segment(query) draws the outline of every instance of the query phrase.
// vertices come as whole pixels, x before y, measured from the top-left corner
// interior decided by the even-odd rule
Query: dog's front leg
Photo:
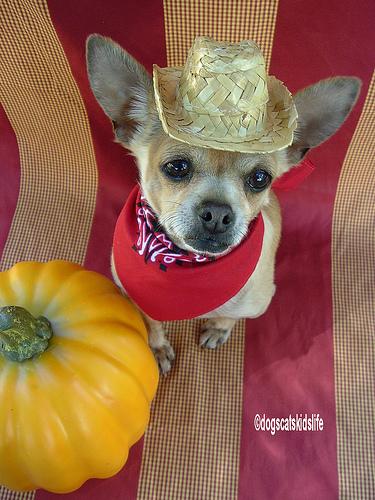
[[[219,317],[217,318],[211,318],[204,322],[201,328],[201,334],[199,342],[200,346],[207,348],[214,349],[225,343],[228,339],[236,321],[235,319],[224,317]]]
[[[147,327],[149,338],[149,344],[159,365],[159,368],[162,374],[167,374],[170,370],[175,356],[174,351],[166,336],[162,323],[151,318],[139,309],[143,317]],[[123,294],[127,295],[120,280],[117,273],[112,252],[111,257],[111,269],[114,281],[120,289]]]
[[[146,324],[148,329],[149,337],[149,344],[158,363],[161,374],[167,374],[170,370],[172,366],[173,362],[175,358],[175,354],[173,348],[166,337],[166,334],[162,322],[157,321],[152,319],[142,312]]]

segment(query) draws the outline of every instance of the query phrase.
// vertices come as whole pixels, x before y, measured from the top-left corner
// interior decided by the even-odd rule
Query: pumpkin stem
[[[25,309],[18,306],[7,306],[0,308],[0,352],[8,359],[12,361],[22,362],[45,351],[53,334],[52,328],[50,322],[43,316],[36,318]]]

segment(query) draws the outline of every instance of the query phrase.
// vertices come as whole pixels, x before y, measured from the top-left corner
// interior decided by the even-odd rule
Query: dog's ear
[[[112,121],[114,128],[116,139],[131,149],[132,144],[142,138],[150,121],[150,111],[153,107],[154,103],[151,78],[143,66],[114,41],[101,35],[93,34],[88,37],[86,47],[87,68],[90,85],[97,100],[106,114]]]
[[[294,140],[292,145],[287,148],[288,162],[290,166],[297,164],[310,149],[319,145],[333,135],[343,123],[352,109],[359,95],[361,84],[361,80],[354,77],[335,77],[323,80],[300,91],[294,96],[294,100],[298,114],[298,121],[297,128],[294,134]]]

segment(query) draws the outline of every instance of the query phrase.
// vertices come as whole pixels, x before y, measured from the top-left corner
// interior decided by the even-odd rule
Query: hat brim
[[[201,120],[197,119],[197,115],[179,106],[176,98],[179,82],[183,67],[173,67],[161,68],[154,64],[153,76],[155,97],[158,113],[165,132],[171,137],[177,140],[193,145],[221,150],[248,153],[269,153],[286,148],[293,142],[293,133],[297,125],[297,113],[292,96],[283,83],[272,76],[267,77],[267,84],[269,96],[269,100],[266,106],[266,116],[261,128],[247,135],[225,134],[226,128],[222,122],[230,120],[229,116],[220,116],[204,115],[204,126]]]

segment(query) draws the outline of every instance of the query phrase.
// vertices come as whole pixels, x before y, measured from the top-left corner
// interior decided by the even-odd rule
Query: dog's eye
[[[182,159],[177,159],[167,163],[163,165],[162,170],[166,176],[174,180],[181,180],[189,175],[191,171],[191,166],[189,161]]]
[[[247,179],[246,178],[246,183],[250,190],[254,192],[259,192],[265,189],[270,183],[272,179],[271,175],[266,171],[262,169],[254,169],[251,173]]]

